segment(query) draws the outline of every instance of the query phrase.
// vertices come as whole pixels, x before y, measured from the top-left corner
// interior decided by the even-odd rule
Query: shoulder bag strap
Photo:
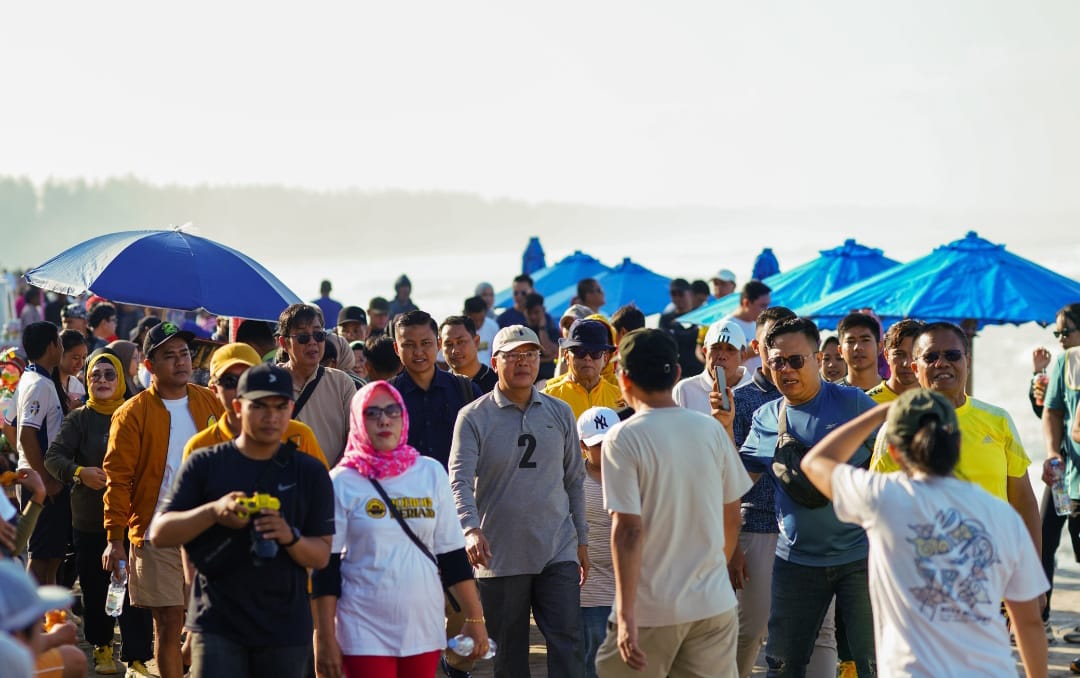
[[[317,369],[315,378],[306,386],[295,404],[291,418],[296,419],[302,409],[313,393],[325,372],[325,368],[320,365]]]
[[[379,482],[375,478],[368,478],[386,505],[387,509],[398,523],[406,534],[426,556],[430,560],[438,567],[438,563],[437,559],[429,549],[411,529],[408,525]]]

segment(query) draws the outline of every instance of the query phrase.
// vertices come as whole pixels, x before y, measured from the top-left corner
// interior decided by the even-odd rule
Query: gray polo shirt
[[[493,577],[540,573],[548,564],[577,560],[577,546],[587,544],[583,481],[585,473],[573,415],[567,403],[532,389],[532,399],[524,412],[497,388],[462,408],[456,422],[449,463],[451,485],[463,530],[481,528],[492,550],[489,566],[476,568],[476,577]]]

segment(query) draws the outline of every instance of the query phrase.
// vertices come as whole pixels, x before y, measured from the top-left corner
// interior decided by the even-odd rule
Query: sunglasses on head
[[[594,360],[599,360],[603,358],[606,352],[605,350],[590,350],[580,347],[569,348],[569,352],[577,359],[582,359],[586,357],[590,357]]]
[[[313,339],[318,343],[321,343],[325,341],[327,332],[320,330],[309,333],[304,333],[289,335],[286,336],[295,340],[302,345],[307,344]]]
[[[1055,338],[1060,338],[1067,337],[1071,334],[1078,331],[1077,329],[1073,328],[1065,328],[1059,331],[1056,330],[1052,333]]]
[[[933,364],[939,361],[940,357],[944,357],[947,362],[960,362],[964,357],[963,351],[956,349],[951,349],[944,351],[933,351],[922,354],[919,359],[927,364]]]
[[[384,407],[370,406],[363,409],[363,416],[367,419],[374,421],[378,420],[384,415],[390,419],[399,419],[402,415],[402,407],[398,404],[391,404]]]
[[[224,374],[218,377],[216,381],[218,385],[225,389],[233,389],[237,388],[240,376],[232,374]]]
[[[805,355],[796,354],[789,356],[779,356],[770,358],[766,361],[769,368],[776,371],[780,371],[785,364],[796,370],[801,369],[806,363],[809,356]]]

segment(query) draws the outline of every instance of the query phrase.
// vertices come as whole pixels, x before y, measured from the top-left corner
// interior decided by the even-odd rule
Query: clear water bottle
[[[1052,496],[1055,508],[1056,514],[1060,516],[1068,516],[1071,512],[1071,502],[1066,488],[1065,481],[1064,467],[1061,460],[1054,458],[1050,463],[1053,475],[1053,482],[1051,488]]]
[[[464,634],[459,634],[448,641],[448,648],[455,653],[464,657],[471,655],[475,647],[475,641],[470,637]],[[483,659],[490,659],[496,655],[496,645],[495,641],[489,639],[489,648],[486,654],[480,657]]]
[[[119,563],[119,576],[114,575],[111,579],[107,594],[105,608],[106,614],[112,617],[117,617],[122,613],[124,599],[127,586],[127,578],[126,561],[122,560]]]

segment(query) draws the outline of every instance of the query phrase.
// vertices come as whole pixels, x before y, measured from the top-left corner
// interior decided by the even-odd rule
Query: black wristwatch
[[[295,545],[300,541],[301,537],[301,532],[296,526],[292,527],[293,539],[288,543],[283,545],[283,548],[287,549]]]

